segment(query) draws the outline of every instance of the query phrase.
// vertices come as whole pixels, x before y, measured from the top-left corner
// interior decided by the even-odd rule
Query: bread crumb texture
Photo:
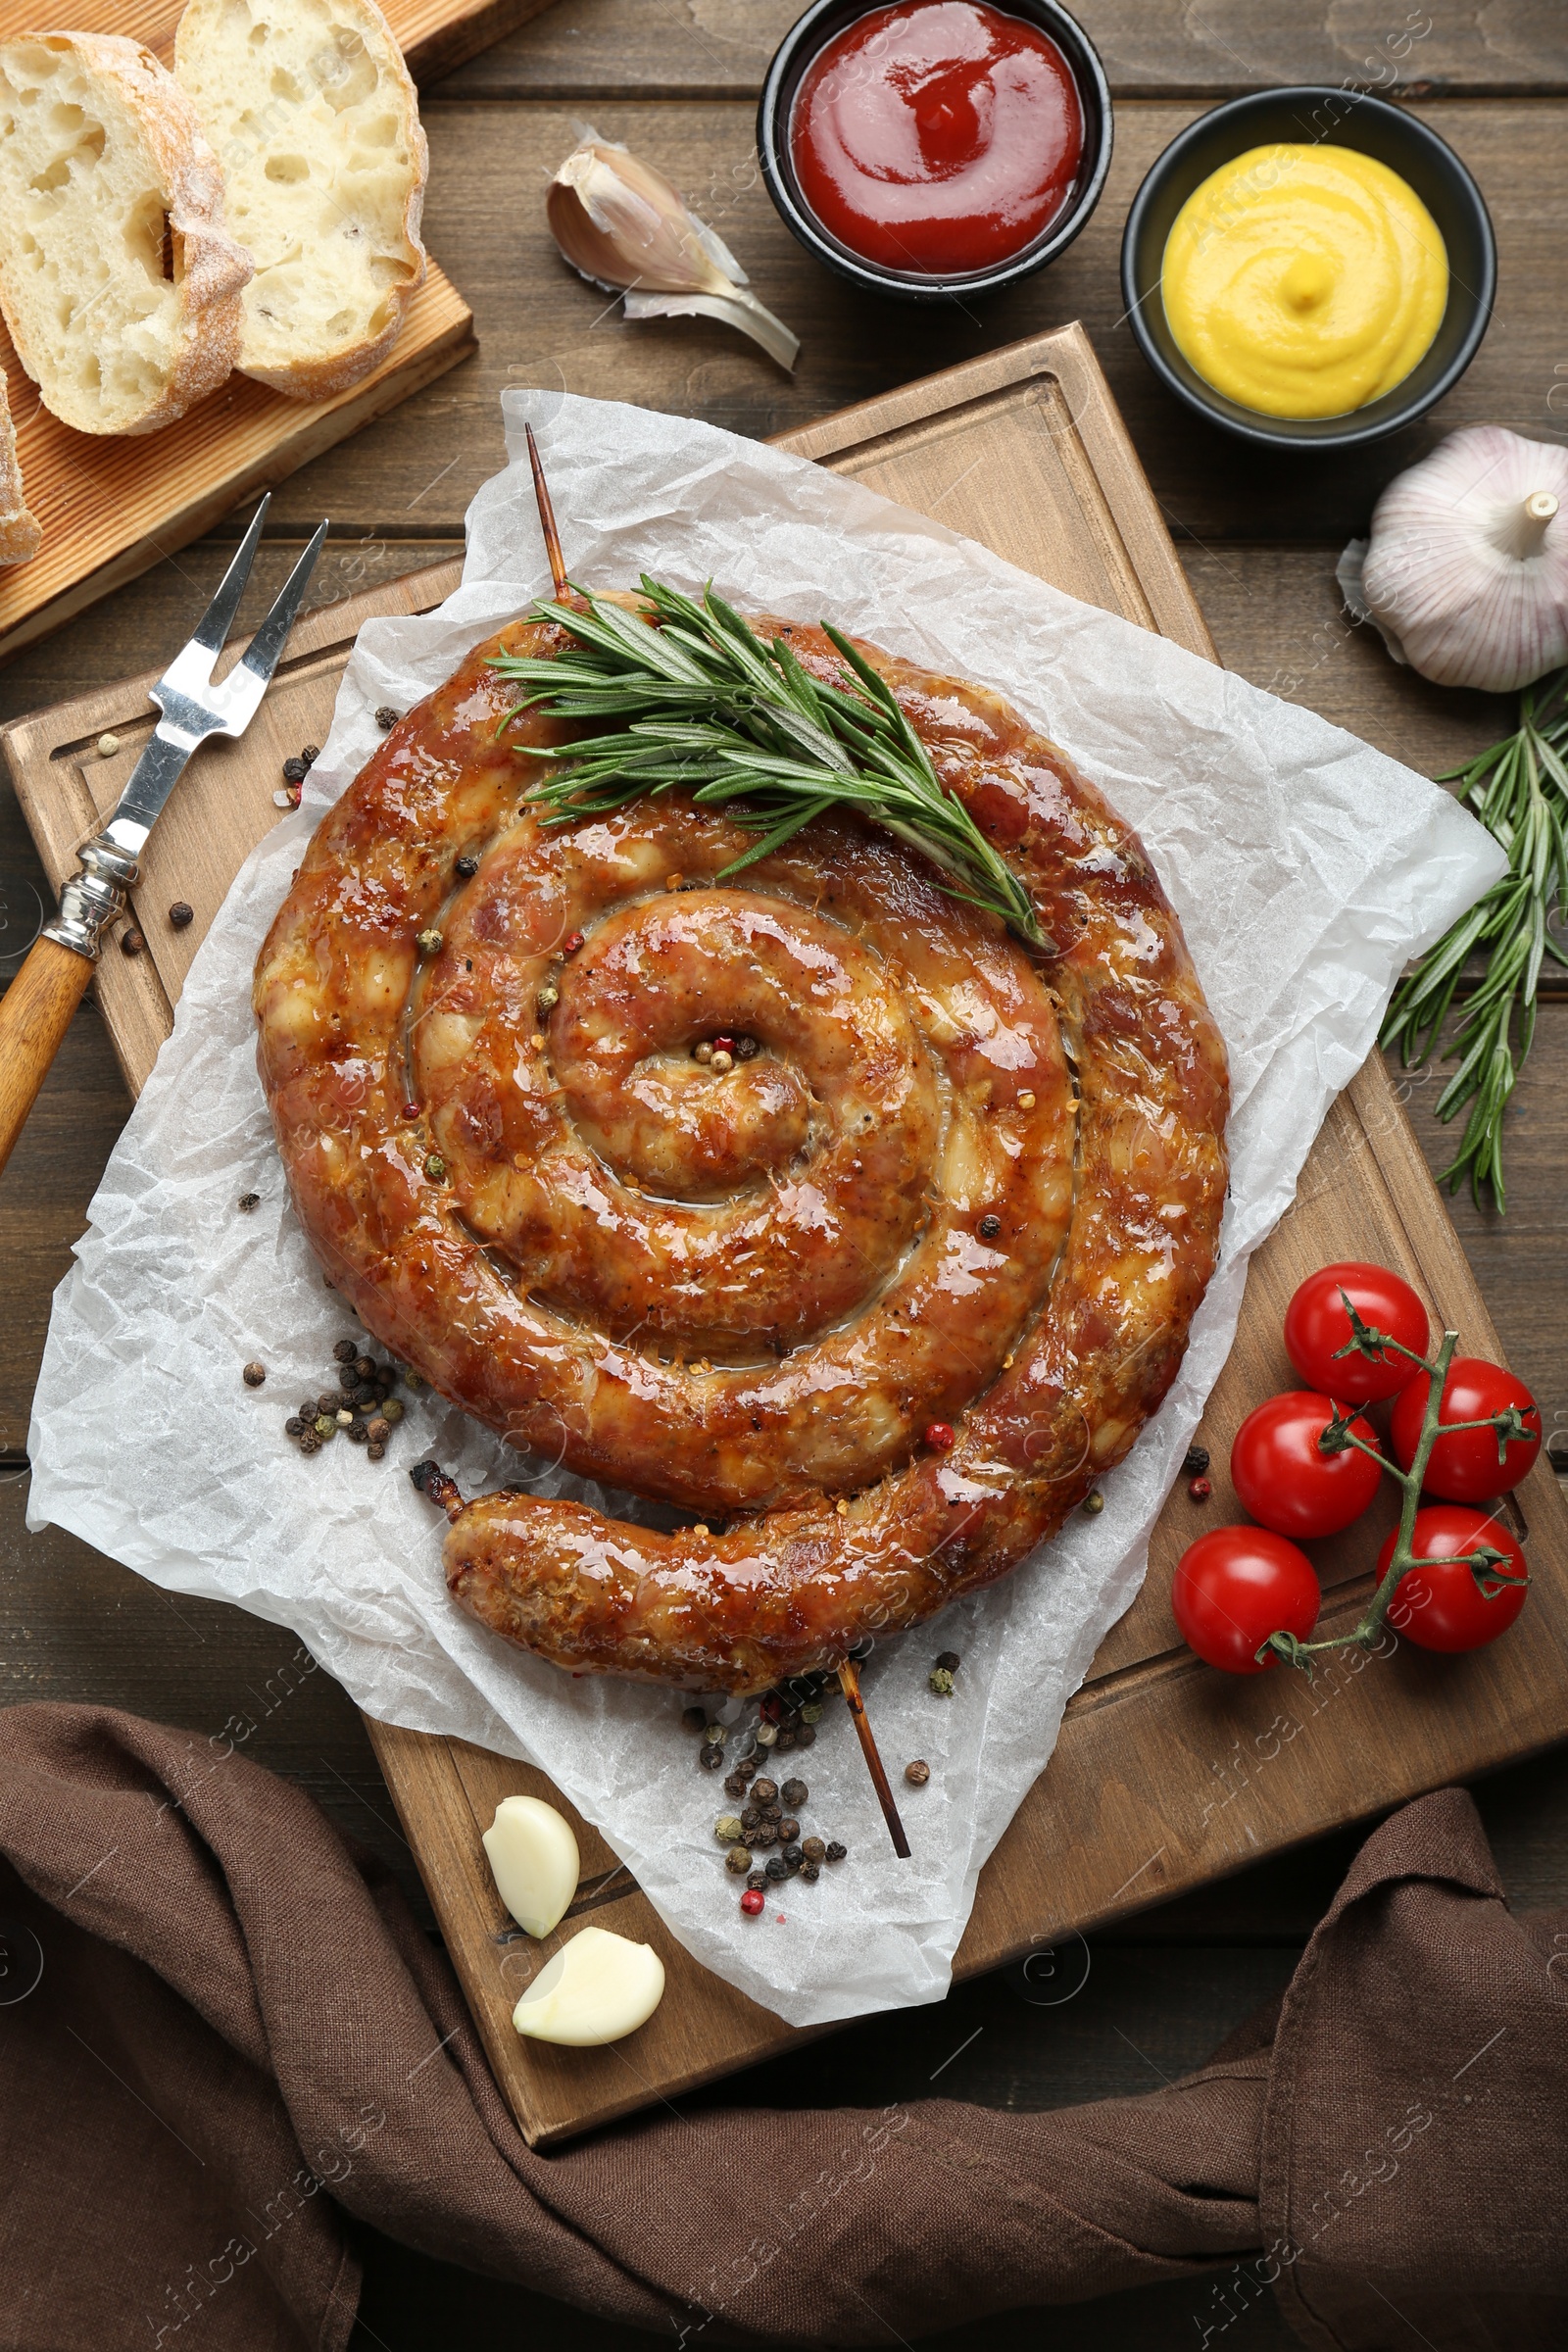
[[[245,293],[241,369],[279,390],[302,399],[334,396],[369,373],[389,351],[426,269],[419,229],[428,158],[414,86],[387,22],[369,0],[191,0],[178,26],[174,68],[220,161],[226,185],[228,225],[252,258],[256,273]]]
[[[0,303],[21,362],[50,410],[68,424],[91,434],[146,432],[166,425],[224,379],[238,357],[241,294],[250,268],[241,250],[224,234],[221,175],[188,100],[157,58],[133,41],[111,35],[50,33],[0,43]]]

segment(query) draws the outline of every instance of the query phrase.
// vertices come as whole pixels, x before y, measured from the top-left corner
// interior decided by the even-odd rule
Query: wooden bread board
[[[1568,1519],[1549,1469],[1538,1467],[1520,1492],[1536,1589],[1518,1631],[1471,1657],[1445,1660],[1413,1651],[1321,1668],[1314,1687],[1282,1671],[1243,1683],[1205,1669],[1183,1648],[1168,1608],[1170,1570],[1195,1533],[1241,1516],[1225,1471],[1233,1432],[1256,1400],[1293,1381],[1280,1340],[1284,1304],[1301,1275],[1333,1257],[1365,1256],[1400,1270],[1475,1352],[1495,1353],[1498,1341],[1381,1059],[1375,1054],[1331,1111],[1303,1173],[1296,1206],[1252,1261],[1238,1342],[1204,1416],[1214,1497],[1200,1507],[1179,1481],[1155,1531],[1149,1580],[1068,1707],[1057,1750],[984,1871],[956,1970],[965,1977],[1568,1735]],[[1011,347],[786,437],[782,443],[975,537],[1056,585],[1213,658],[1206,631],[1085,335],[1076,325]],[[517,2039],[509,2015],[540,1953],[504,1916],[479,1842],[501,1796],[521,1790],[562,1802],[543,1774],[465,1744],[370,1723],[369,1732],[497,2077],[528,2140],[545,2145],[779,2051],[795,2032],[696,1964],[671,1936],[597,1832],[572,1812],[585,1873],[576,1902],[550,1947],[584,1918],[656,1945],[669,1975],[664,2004],[634,2038],[606,2050],[557,2050]],[[369,614],[428,609],[458,580],[449,564],[309,617],[249,735],[195,761],[154,835],[136,906],[149,953],[106,956],[95,985],[130,1086],[150,1070],[192,954],[246,854],[271,823],[279,760],[307,739],[322,740],[354,631]],[[133,680],[0,732],[0,749],[55,884],[118,793],[152,717]],[[1394,1508],[1391,1481],[1371,1514],[1346,1537],[1314,1548],[1328,1592],[1325,1630],[1352,1623]],[[832,1714],[806,1769],[826,1822],[833,1777],[858,1769],[846,1722]],[[758,1923],[764,1934],[812,1897],[800,1886]],[[196,907],[195,924],[174,933],[165,911],[176,896]],[[716,1781],[694,1773],[696,1808],[715,1810]],[[715,1848],[711,1900],[735,1901]],[[91,747],[108,728],[124,748],[101,760]],[[918,1838],[918,1796],[906,1811]]]
[[[433,259],[387,361],[363,381],[333,398],[300,403],[237,373],[174,423],[152,436],[96,436],[75,432],[45,410],[0,322],[0,355],[28,506],[42,527],[42,546],[29,562],[0,568],[0,659],[43,634],[200,535],[241,502],[255,497],[469,356],[477,348],[468,307]],[[488,6],[457,0],[409,0],[385,12],[416,73],[445,71],[549,4],[547,0],[491,0]],[[73,29],[112,31],[141,40],[170,63],[182,2],[93,0],[67,15]],[[0,0],[0,40],[54,21],[24,0]]]

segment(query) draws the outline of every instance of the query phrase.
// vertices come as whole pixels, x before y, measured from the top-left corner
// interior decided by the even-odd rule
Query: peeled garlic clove
[[[524,1795],[512,1795],[498,1805],[492,1825],[482,1839],[498,1890],[510,1914],[529,1935],[541,1938],[550,1935],[567,1910],[576,1891],[580,1871],[578,1848],[570,1826],[557,1810],[541,1800]]]
[[[1528,440],[1501,427],[1482,426],[1459,431],[1389,485],[1377,503],[1368,543],[1352,542],[1340,561],[1339,575],[1349,611],[1376,622],[1394,656],[1437,683],[1506,692],[1520,688],[1568,660],[1568,450]]]
[[[700,312],[735,326],[760,344],[784,368],[793,368],[800,342],[748,289],[746,274],[717,234],[692,213],[670,181],[622,146],[590,135],[564,161],[547,193],[547,220],[564,257],[582,275],[611,292],[625,292],[624,315],[636,318]]]
[[[512,2021],[520,2035],[566,2046],[596,2046],[620,2039],[645,2024],[662,1997],[665,1980],[662,1965],[653,1948],[590,1926],[581,1930],[548,1962],[517,2003]]]

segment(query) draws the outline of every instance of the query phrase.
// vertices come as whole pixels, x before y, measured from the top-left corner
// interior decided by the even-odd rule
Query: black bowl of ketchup
[[[787,226],[817,258],[858,285],[915,301],[951,300],[1010,286],[1056,258],[1086,223],[1103,188],[1112,147],[1111,100],[1100,60],[1083,31],[1057,0],[912,0],[867,8],[864,0],[816,0],[786,36],[769,68],[760,105],[758,140],[764,182]]]

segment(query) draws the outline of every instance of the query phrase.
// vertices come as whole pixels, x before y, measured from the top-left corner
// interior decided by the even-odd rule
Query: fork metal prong
[[[210,651],[216,657],[223,647],[248,581],[271,494],[266,493],[209,607],[194,631],[190,642]]]
[[[279,662],[329,526],[324,517],[297,562],[272,606],[255,633],[241,661],[219,689],[231,732],[244,726],[256,709]]]

